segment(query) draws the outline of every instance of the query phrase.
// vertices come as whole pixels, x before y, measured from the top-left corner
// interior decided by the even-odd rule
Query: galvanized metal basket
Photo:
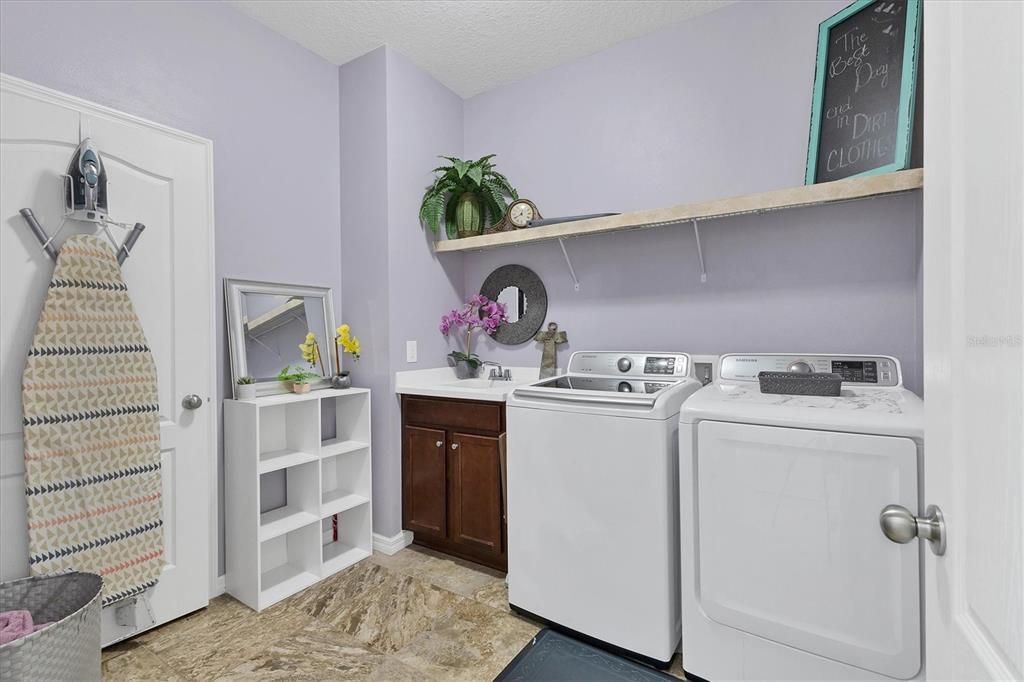
[[[0,584],[0,611],[28,610],[36,624],[53,623],[33,633],[0,646],[0,681],[26,681],[101,680],[101,602],[102,580],[97,574],[71,572],[65,574],[41,577],[32,577]]]
[[[839,396],[841,392],[842,376],[836,373],[813,373],[775,372],[763,371],[758,374],[761,394],[776,394],[818,396]]]

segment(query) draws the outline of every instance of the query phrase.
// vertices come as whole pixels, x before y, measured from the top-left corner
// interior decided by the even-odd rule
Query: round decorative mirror
[[[506,265],[498,268],[486,278],[479,293],[506,306],[508,320],[499,327],[493,336],[497,342],[507,345],[516,345],[530,341],[541,327],[546,317],[547,309],[547,293],[542,281],[532,270],[520,265]]]

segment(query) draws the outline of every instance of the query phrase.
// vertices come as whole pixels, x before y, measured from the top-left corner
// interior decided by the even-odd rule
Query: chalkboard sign
[[[859,0],[820,24],[812,114],[805,182],[809,184],[904,169],[909,165],[920,17],[920,0]]]

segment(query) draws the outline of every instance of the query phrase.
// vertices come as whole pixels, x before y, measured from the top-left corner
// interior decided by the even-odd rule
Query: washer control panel
[[[901,374],[899,362],[895,358],[887,356],[817,355],[748,354],[732,354],[721,357],[720,375],[722,379],[737,381],[757,381],[759,372],[766,371],[803,373],[835,373],[841,375],[844,383],[870,386],[893,387],[901,385]]]
[[[604,351],[590,352],[578,351],[571,356],[568,370],[569,374],[633,377],[645,376],[668,377],[690,376],[690,366],[689,355],[682,353],[649,353]]]

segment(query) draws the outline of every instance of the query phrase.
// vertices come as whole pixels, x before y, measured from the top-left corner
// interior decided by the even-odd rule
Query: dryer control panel
[[[720,375],[723,380],[744,381],[757,381],[759,373],[763,371],[805,373],[818,372],[840,374],[844,383],[868,386],[893,387],[901,385],[901,372],[898,360],[888,356],[816,355],[753,354],[732,354],[721,357]]]
[[[647,376],[660,377],[683,377],[691,375],[689,355],[683,353],[661,352],[578,351],[571,356],[568,370],[569,374],[633,377]]]

